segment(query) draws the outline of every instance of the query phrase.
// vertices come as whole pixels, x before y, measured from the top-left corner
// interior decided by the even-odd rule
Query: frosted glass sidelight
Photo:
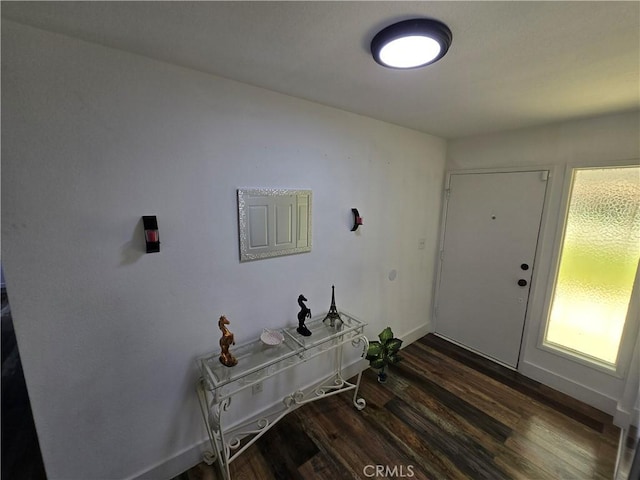
[[[640,167],[621,167],[615,168],[581,169],[574,170],[571,193],[558,273],[544,343],[615,366],[640,255]]]

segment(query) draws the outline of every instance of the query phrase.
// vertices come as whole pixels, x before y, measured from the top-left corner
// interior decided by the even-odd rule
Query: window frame
[[[640,321],[640,265],[638,266],[625,321],[615,366],[587,354],[546,342],[546,336],[551,314],[551,309],[559,274],[561,255],[564,243],[575,170],[582,170],[636,167],[640,165],[639,159],[612,162],[602,163],[598,162],[568,163],[565,167],[561,198],[559,207],[557,224],[553,242],[553,255],[544,299],[543,314],[539,327],[537,343],[537,348],[568,360],[602,372],[617,378],[624,378],[629,367],[635,341],[639,333]]]

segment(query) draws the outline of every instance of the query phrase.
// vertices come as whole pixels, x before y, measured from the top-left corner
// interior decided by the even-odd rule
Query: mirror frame
[[[283,189],[253,188],[253,189],[237,189],[240,262],[244,262],[288,255],[310,252],[312,243],[311,233],[312,229],[312,191],[307,189]],[[266,213],[254,222],[254,228],[260,228],[264,233],[266,244],[251,247],[251,220],[250,207],[257,205]],[[285,203],[295,196],[295,206],[291,202],[291,218],[284,224],[277,222],[277,203]],[[274,242],[278,235],[277,225],[285,225],[289,228],[289,232],[284,231],[284,235],[290,235],[292,242],[278,245]],[[306,223],[306,227],[299,228],[301,222]]]

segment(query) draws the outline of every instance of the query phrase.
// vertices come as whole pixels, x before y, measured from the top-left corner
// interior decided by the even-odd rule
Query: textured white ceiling
[[[636,110],[640,107],[640,2],[218,2],[2,2],[2,17],[226,77],[448,138],[454,138],[609,113]],[[384,69],[371,59],[368,43],[378,30],[392,22],[413,17],[433,17],[446,23],[453,32],[453,43],[445,59],[424,69],[401,71]]]

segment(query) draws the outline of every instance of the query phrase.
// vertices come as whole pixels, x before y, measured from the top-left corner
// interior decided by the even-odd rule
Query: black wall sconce
[[[156,216],[142,216],[143,221],[145,237],[146,247],[146,252],[149,253],[160,252],[160,246],[158,225]]]
[[[354,216],[354,224],[351,230],[351,231],[355,231],[357,230],[359,226],[363,225],[363,219],[356,208],[352,208],[352,212]]]

